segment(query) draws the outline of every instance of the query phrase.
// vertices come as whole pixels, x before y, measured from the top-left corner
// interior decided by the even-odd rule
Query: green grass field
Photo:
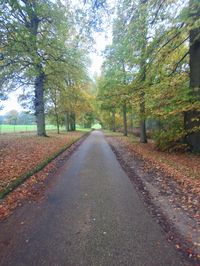
[[[3,124],[1,125],[0,126],[0,134],[7,133],[11,133],[28,132],[36,132],[36,125],[9,125]],[[46,125],[46,129],[49,130],[56,130],[56,126],[52,125]],[[62,128],[61,129],[62,131]]]
[[[0,134],[11,133],[29,132],[36,132],[37,128],[36,129],[36,125],[9,125],[4,124],[0,125]],[[46,125],[46,130],[49,131],[56,131],[57,129],[55,125]],[[92,129],[84,128],[83,128],[78,125],[77,126],[77,130],[80,131],[86,131],[86,132],[91,130]],[[60,127],[60,130],[63,131],[66,129],[64,127]]]

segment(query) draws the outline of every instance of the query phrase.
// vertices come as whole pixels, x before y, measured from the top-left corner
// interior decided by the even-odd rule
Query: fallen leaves
[[[177,153],[170,153],[157,151],[154,147],[153,143],[143,144],[137,142],[133,142],[132,138],[113,136],[107,138],[108,141],[123,167],[134,182],[138,190],[144,195],[145,201],[148,205],[154,204],[153,211],[154,216],[163,227],[170,237],[171,234],[170,241],[173,240],[176,248],[182,250],[184,249],[189,257],[194,257],[198,258],[199,248],[199,232],[198,230],[200,223],[200,156],[191,154]],[[175,242],[180,240],[179,236],[170,231],[170,224],[175,225],[180,229],[182,225],[181,233],[187,241],[185,242]],[[158,211],[162,209],[161,213]],[[193,249],[196,251],[193,253]]]
[[[22,137],[6,136],[0,139],[0,149],[5,151],[0,159],[0,170],[1,174],[0,179],[0,192],[13,181],[28,171],[30,171],[39,164],[69,145],[81,137],[85,133],[77,132],[57,135],[52,133],[49,138],[43,138],[31,136]],[[58,157],[45,166],[42,170],[36,173],[19,186],[3,200],[0,203],[0,219],[3,219],[12,213],[12,212],[17,206],[21,206],[22,202],[26,199],[33,200],[41,200],[43,196],[42,191],[45,188],[44,181],[49,174],[55,170],[58,163],[66,158],[76,147],[78,143],[73,145]]]
[[[152,169],[159,171],[163,171],[167,176],[174,179],[183,189],[188,191],[199,196],[200,198],[200,156],[191,154],[181,153],[170,153],[157,151],[154,147],[153,143],[144,144],[138,143],[133,143],[131,139],[132,138],[117,137],[117,141],[124,145],[129,152],[137,155],[144,159],[146,163],[145,166],[148,171]],[[199,205],[199,201],[195,200],[191,198],[188,198],[188,202]]]
[[[0,172],[1,174],[0,179],[0,192],[8,186],[12,182],[16,180],[24,175],[29,172],[30,172],[40,164],[58,152],[64,147],[68,145],[74,141],[82,135],[80,132],[72,132],[74,133],[62,134],[59,135],[53,134],[46,138],[34,136],[25,136],[21,137],[7,136],[0,136],[0,148],[1,152],[0,165]]]

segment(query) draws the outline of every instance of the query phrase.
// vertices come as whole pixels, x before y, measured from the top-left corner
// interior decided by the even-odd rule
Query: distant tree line
[[[1,115],[0,118],[0,124],[17,125],[31,125],[36,124],[35,120],[35,116],[32,114],[25,112],[19,112],[15,110],[12,110],[8,112],[4,115]]]

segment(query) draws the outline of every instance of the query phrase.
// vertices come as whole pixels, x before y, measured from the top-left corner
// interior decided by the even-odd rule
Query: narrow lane
[[[106,265],[167,266],[189,265],[166,239],[160,227],[147,211],[138,193],[122,169],[109,146],[106,142],[102,133],[95,130],[83,143],[79,148],[60,169],[45,192],[45,197],[39,202],[28,203],[18,210],[6,221],[0,224],[0,266],[36,265],[61,266],[59,265],[74,266]]]

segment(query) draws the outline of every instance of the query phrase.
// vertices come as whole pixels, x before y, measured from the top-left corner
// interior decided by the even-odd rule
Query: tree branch
[[[166,0],[162,0],[159,6],[158,7],[158,8],[155,13],[155,15],[153,19],[150,23],[152,26],[154,24],[156,20],[160,10],[161,10],[162,7]]]
[[[189,53],[189,51],[187,51],[183,57],[177,62],[173,70],[170,74],[169,77],[173,75],[176,71],[181,62],[184,60]]]

